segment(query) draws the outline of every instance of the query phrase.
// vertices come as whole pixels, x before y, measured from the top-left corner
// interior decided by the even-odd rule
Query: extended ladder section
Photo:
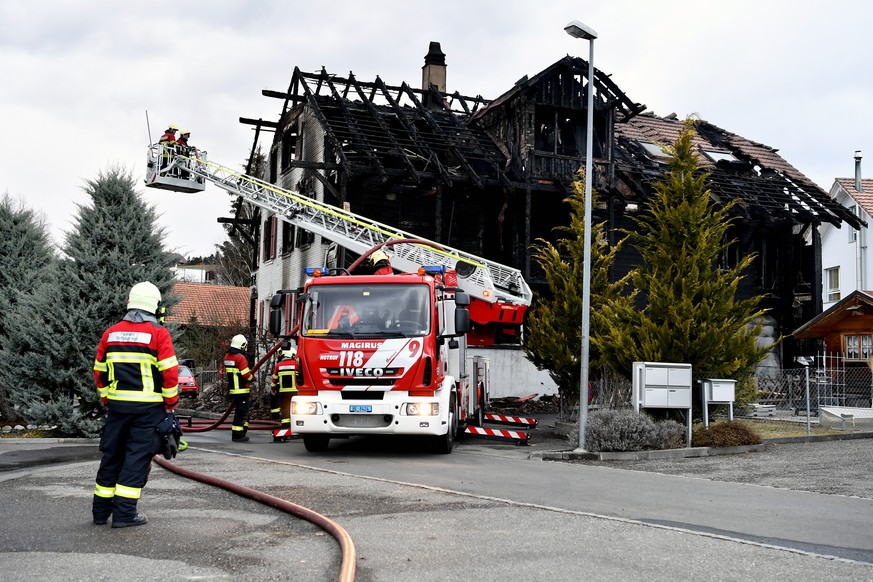
[[[318,201],[291,190],[287,190],[207,160],[202,156],[183,155],[170,148],[156,144],[149,147],[146,186],[185,192],[203,191],[203,181],[207,180],[231,194],[242,197],[246,201],[283,217],[285,221],[319,235],[357,254],[362,254],[376,245],[400,239],[425,239],[342,209]],[[421,265],[440,265],[456,270],[459,286],[473,297],[492,303],[499,301],[510,304],[531,305],[532,293],[520,271],[438,243],[433,243],[443,250],[438,250],[425,245],[404,243],[391,246],[391,266],[402,272],[415,272]]]

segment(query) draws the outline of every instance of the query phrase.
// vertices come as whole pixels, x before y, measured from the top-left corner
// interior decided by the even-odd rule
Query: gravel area
[[[765,451],[707,457],[657,460],[601,461],[573,461],[585,464],[606,466],[636,471],[652,472],[718,481],[734,482],[836,495],[843,495],[873,499],[873,439],[863,439],[781,444],[773,444]]]

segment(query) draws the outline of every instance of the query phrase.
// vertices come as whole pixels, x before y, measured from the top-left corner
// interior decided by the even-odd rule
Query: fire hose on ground
[[[259,491],[218,478],[198,473],[181,467],[155,455],[153,460],[160,466],[181,476],[224,489],[238,495],[275,508],[287,513],[306,520],[327,532],[338,541],[342,554],[342,560],[339,578],[339,582],[351,582],[355,579],[356,557],[356,550],[350,536],[339,524],[316,512],[304,507]]]
[[[224,489],[230,492],[272,507],[310,522],[330,534],[339,544],[342,554],[342,560],[339,578],[339,582],[351,582],[355,579],[356,551],[350,536],[339,524],[316,512],[304,507],[268,494],[221,479],[185,469],[157,455],[152,460],[165,469],[187,478]],[[195,426],[189,426],[186,430],[190,432],[203,432],[217,428],[224,422],[233,408],[232,403],[219,419]],[[254,372],[276,351],[281,347],[281,340],[259,360],[252,370]],[[255,423],[258,428],[277,428],[279,423],[264,421]],[[253,425],[249,429],[256,429]]]

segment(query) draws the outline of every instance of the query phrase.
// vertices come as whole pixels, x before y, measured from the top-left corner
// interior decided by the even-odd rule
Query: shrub
[[[734,421],[736,422],[724,422],[710,425],[708,429],[696,430],[692,436],[692,445],[696,447],[725,447],[760,444],[762,439],[759,433],[747,423]]]
[[[684,445],[684,427],[674,420],[656,422],[644,413],[638,413],[632,410],[599,410],[591,413],[586,428],[586,448],[591,451],[607,452],[678,448]],[[571,442],[578,442],[578,429],[574,429],[569,436]]]

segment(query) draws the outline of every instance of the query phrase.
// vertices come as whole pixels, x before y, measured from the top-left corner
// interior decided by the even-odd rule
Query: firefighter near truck
[[[146,187],[192,193],[203,191],[208,182],[298,228],[302,228],[359,256],[348,268],[309,268],[302,289],[271,291],[270,332],[281,341],[296,339],[299,364],[298,393],[292,398],[291,429],[311,452],[326,450],[331,439],[359,435],[400,435],[424,437],[434,452],[450,453],[463,426],[466,433],[525,441],[527,434],[483,428],[485,421],[505,423],[486,414],[490,382],[488,359],[468,352],[468,346],[485,346],[517,336],[533,294],[519,270],[411,234],[207,160],[205,151],[184,152],[159,144],[150,144],[147,157]],[[355,268],[379,250],[391,250],[391,267],[368,275]],[[534,425],[534,419],[512,419],[513,424]]]

